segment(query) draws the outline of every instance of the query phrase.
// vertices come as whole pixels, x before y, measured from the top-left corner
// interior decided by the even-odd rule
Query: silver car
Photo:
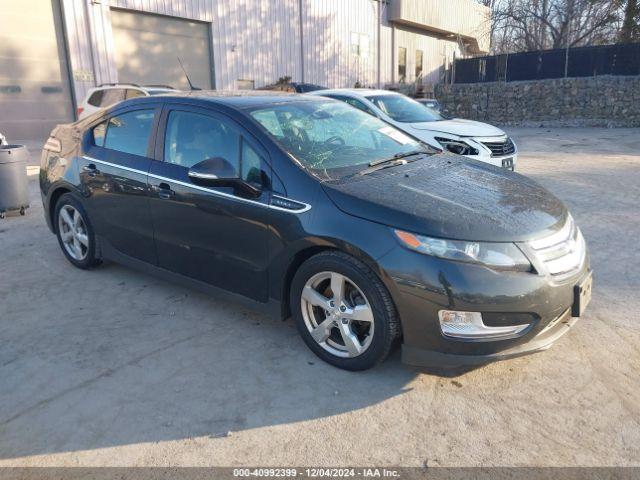
[[[362,89],[333,89],[312,92],[308,95],[318,95],[343,101],[370,114],[375,116],[434,147],[508,169],[514,170],[517,162],[517,148],[512,139],[507,136],[505,132],[494,126],[477,121],[461,119],[450,119],[435,111],[400,93],[384,90]]]

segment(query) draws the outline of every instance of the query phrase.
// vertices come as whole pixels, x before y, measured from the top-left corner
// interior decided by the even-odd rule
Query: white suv
[[[515,169],[517,158],[517,149],[515,143],[501,130],[488,124],[470,120],[447,118],[433,109],[427,107],[404,95],[392,91],[365,89],[331,89],[311,92],[307,95],[318,95],[340,100],[379,118],[414,137],[434,147],[511,170]]]
[[[142,86],[135,84],[102,84],[89,90],[85,99],[78,107],[77,112],[79,120],[93,113],[123,100],[143,96],[149,96],[178,91],[170,86],[160,85],[148,85]]]

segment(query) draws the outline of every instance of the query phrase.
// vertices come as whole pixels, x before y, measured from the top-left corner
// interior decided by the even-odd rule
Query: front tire
[[[55,207],[54,220],[54,224],[56,228],[56,234],[61,248],[66,258],[75,266],[82,269],[88,269],[97,265],[101,262],[96,256],[96,242],[93,228],[86,212],[79,201],[71,193],[65,193],[58,200]]]
[[[383,361],[387,357],[400,333],[400,323],[389,293],[383,283],[369,267],[355,258],[342,252],[331,251],[317,254],[303,263],[294,276],[290,292],[290,304],[293,317],[299,332],[306,344],[319,358],[341,369],[356,371],[368,369]]]

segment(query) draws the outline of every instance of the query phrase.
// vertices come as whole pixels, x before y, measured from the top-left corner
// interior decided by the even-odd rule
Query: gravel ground
[[[112,264],[88,272],[76,270],[65,260],[43,219],[35,175],[31,177],[32,206],[26,217],[11,216],[0,223],[0,466],[197,465],[310,465],[497,466],[585,466],[640,465],[640,276],[637,240],[640,236],[640,129],[512,129],[520,150],[519,171],[540,181],[569,205],[590,246],[595,279],[592,303],[585,317],[549,351],[487,366],[450,378],[404,368],[397,352],[381,367],[364,373],[343,372],[318,361],[298,337],[291,322],[281,322]]]

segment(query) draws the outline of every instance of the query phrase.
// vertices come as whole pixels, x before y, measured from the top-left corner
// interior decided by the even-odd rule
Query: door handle
[[[165,199],[169,199],[175,195],[175,193],[168,184],[163,182],[159,184],[156,188],[159,198]]]
[[[90,164],[83,166],[82,170],[88,174],[89,176],[93,177],[100,173],[98,169],[96,168],[95,164]]]

